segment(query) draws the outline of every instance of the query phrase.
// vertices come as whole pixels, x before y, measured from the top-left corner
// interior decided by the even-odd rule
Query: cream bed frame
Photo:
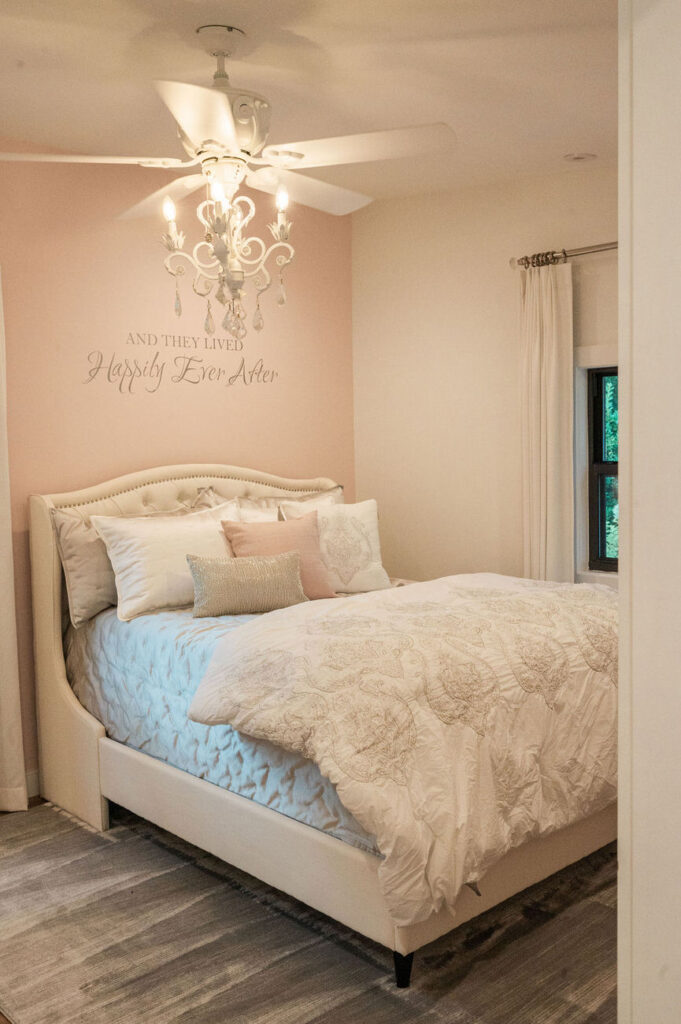
[[[446,909],[417,925],[397,928],[390,917],[377,880],[378,858],[317,830],[107,738],[103,725],[80,705],[67,682],[63,650],[63,580],[50,514],[51,507],[79,509],[90,514],[141,514],[151,509],[169,509],[178,501],[194,495],[198,487],[211,486],[223,497],[281,494],[290,497],[336,486],[330,478],[295,480],[230,466],[197,464],[151,468],[75,492],[30,497],[30,532],[41,795],[100,830],[107,829],[109,799],[243,870],[394,951],[398,985],[408,984],[413,951],[517,892],[610,842],[616,835],[616,805],[577,824],[512,851],[480,881],[481,897],[465,886],[456,904],[454,919]]]

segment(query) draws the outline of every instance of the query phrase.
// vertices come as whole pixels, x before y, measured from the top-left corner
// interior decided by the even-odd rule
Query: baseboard
[[[40,795],[39,773],[37,769],[36,770],[27,772],[26,777],[27,794],[29,799]]]

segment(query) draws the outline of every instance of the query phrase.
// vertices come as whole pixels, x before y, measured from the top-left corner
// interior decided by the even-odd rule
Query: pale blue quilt
[[[111,607],[77,630],[69,627],[65,642],[68,678],[79,701],[105,726],[108,736],[210,782],[287,815],[360,848],[376,852],[374,841],[340,802],[335,789],[314,763],[264,740],[250,738],[225,725],[206,726],[188,720],[187,711],[218,640],[256,616],[248,615],[193,619],[191,609],[160,612],[125,622],[118,621],[115,608]]]

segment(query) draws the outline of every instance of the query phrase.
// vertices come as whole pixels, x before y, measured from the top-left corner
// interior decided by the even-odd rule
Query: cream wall
[[[37,764],[31,647],[32,642],[26,499],[30,493],[72,489],[139,468],[177,462],[222,462],[250,466],[289,476],[328,475],[346,484],[351,498],[354,490],[351,339],[350,221],[298,207],[293,208],[295,259],[287,274],[288,306],[279,310],[273,294],[262,301],[266,325],[260,336],[251,329],[241,353],[205,349],[203,326],[205,306],[184,287],[184,317],[175,319],[173,282],[162,267],[161,221],[117,221],[117,215],[167,180],[162,173],[129,168],[0,164],[0,246],[7,343],[8,421],[19,648],[27,769],[33,772]],[[172,383],[176,360],[188,354],[235,375],[244,356],[248,371],[262,359],[264,368],[278,375],[266,383]],[[112,356],[165,362],[163,381],[136,383],[131,393],[106,380],[104,368],[87,384],[93,352],[102,351],[106,368]],[[198,336],[198,349],[165,345],[163,334]],[[189,200],[180,211],[181,226],[198,241]],[[129,333],[156,334],[159,343],[152,347],[130,345]],[[262,196],[261,230],[271,212],[272,198]]]
[[[522,570],[520,426],[518,384],[517,275],[509,266],[509,257],[560,247],[569,248],[613,240],[617,237],[617,170],[596,165],[569,167],[552,177],[530,178],[487,188],[374,203],[353,216],[353,335],[356,481],[358,498],[375,496],[379,501],[381,536],[386,565],[392,573],[420,579],[467,571],[493,571],[518,575]],[[615,252],[574,260],[576,344],[613,344],[617,338],[617,261]]]

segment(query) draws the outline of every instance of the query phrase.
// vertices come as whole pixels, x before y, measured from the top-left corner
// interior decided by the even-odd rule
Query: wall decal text
[[[137,348],[134,355],[129,348],[121,354],[116,351],[107,353],[100,349],[92,349],[87,355],[88,369],[83,383],[88,384],[98,380],[114,387],[122,394],[155,393],[162,387],[188,385],[216,385],[226,387],[272,384],[279,379],[279,372],[267,366],[262,357],[250,359],[242,355],[243,341],[229,337],[216,337],[147,332],[128,332],[125,344]],[[220,365],[213,360],[224,353],[231,355],[229,367]]]

